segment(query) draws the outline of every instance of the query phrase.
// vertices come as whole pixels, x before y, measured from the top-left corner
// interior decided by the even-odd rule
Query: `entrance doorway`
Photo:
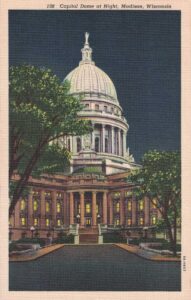
[[[85,222],[86,226],[87,227],[91,227],[91,218],[89,217],[86,218],[86,224]]]

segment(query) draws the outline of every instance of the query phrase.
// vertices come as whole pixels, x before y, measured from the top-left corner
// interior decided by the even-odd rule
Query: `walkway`
[[[110,245],[66,246],[34,261],[24,262],[10,262],[10,290],[15,291],[180,291],[180,272],[181,264],[178,262],[159,262],[151,261],[141,258],[118,247]]]

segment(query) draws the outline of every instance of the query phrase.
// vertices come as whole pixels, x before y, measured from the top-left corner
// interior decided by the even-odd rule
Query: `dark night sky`
[[[11,11],[9,16],[10,24],[10,65],[25,63],[51,68],[62,80],[70,71],[76,67],[81,59],[81,49],[84,43],[84,32],[88,31],[90,35],[90,45],[93,49],[93,59],[98,67],[104,70],[111,78],[115,85],[120,103],[123,109],[130,127],[127,137],[127,143],[137,162],[138,162],[143,154],[150,149],[167,150],[179,150],[180,146],[180,12],[176,11]]]

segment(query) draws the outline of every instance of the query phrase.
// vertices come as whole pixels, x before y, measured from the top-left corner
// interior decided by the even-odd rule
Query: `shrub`
[[[106,243],[122,243],[126,242],[126,239],[119,234],[121,233],[103,233],[103,242]]]
[[[141,243],[149,243],[154,242],[152,243],[156,242],[158,243],[162,243],[164,244],[168,242],[164,239],[150,238],[144,239],[146,238],[130,238],[129,240],[129,244],[138,245]]]
[[[67,236],[63,235],[58,237],[54,240],[54,243],[61,244],[70,243],[74,243],[74,235],[70,234],[71,235],[65,235]]]
[[[40,244],[41,247],[45,246],[46,242],[46,239],[40,238],[22,238],[18,240],[11,243],[10,245],[14,244],[23,243],[38,244]]]

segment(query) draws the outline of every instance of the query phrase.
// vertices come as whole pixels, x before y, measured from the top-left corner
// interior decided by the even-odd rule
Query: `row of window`
[[[156,215],[152,215],[154,216],[151,216],[151,225],[156,225],[157,220],[157,216]],[[138,219],[138,225],[143,226],[144,224],[144,219],[141,215]],[[27,219],[25,217],[21,217],[21,224],[22,226],[26,226],[27,224]],[[39,227],[39,218],[34,218],[33,221],[33,226],[37,227],[38,225]],[[45,221],[46,228],[50,226],[50,218],[46,218]],[[60,227],[62,222],[61,223],[61,219],[57,219],[56,222],[56,226]],[[132,225],[132,220],[133,219],[129,218],[127,220],[127,225],[130,226]],[[115,225],[120,225],[120,219],[118,218],[119,219],[115,219]]]
[[[140,211],[144,210],[144,200],[139,200],[138,203],[138,210]],[[24,211],[26,208],[26,200],[23,199],[22,198],[20,207],[21,211]],[[39,207],[39,203],[37,200],[33,200],[33,211],[37,211]],[[120,210],[120,203],[119,201],[114,203],[114,208],[115,212],[119,212]],[[45,206],[45,210],[46,212],[50,212],[51,208],[51,205],[49,201],[46,201]],[[91,213],[91,205],[90,203],[86,203],[85,206],[85,212],[87,213]],[[132,201],[130,200],[128,201],[127,202],[127,209],[128,211],[132,211]],[[58,202],[56,204],[56,212],[59,213],[61,212],[61,204],[62,203]],[[156,208],[156,201],[153,201],[151,205],[152,205],[152,208]],[[80,213],[80,204],[78,204],[78,213]],[[97,204],[96,208],[97,214],[98,212],[98,206]]]
[[[157,221],[157,217],[158,216],[154,215],[152,216],[151,217],[151,225],[156,225]],[[138,224],[139,226],[143,226],[144,224],[144,219],[141,215],[138,219]],[[132,220],[131,218],[127,218],[127,226],[132,226]],[[120,225],[120,219],[118,218],[114,220],[114,224],[116,225]]]
[[[21,211],[24,211],[26,208],[27,203],[26,200],[22,199],[20,203],[20,207]],[[37,211],[39,207],[39,201],[35,199],[34,201],[33,199],[33,211]],[[50,212],[51,208],[51,205],[49,201],[46,201],[45,204],[45,210],[46,212]],[[59,213],[61,212],[61,204],[62,203],[58,202],[56,204],[56,212]]]
[[[38,197],[36,198],[40,197],[40,192],[38,191],[32,191],[33,197]],[[45,197],[51,197],[51,192],[47,191],[44,192]],[[62,198],[62,193],[61,192],[57,192],[56,195],[57,198]]]
[[[118,108],[110,107],[110,111],[109,108],[107,105],[101,106],[99,104],[95,104],[95,107],[94,107],[96,111],[103,110],[106,112],[114,113],[118,115],[122,114],[121,113],[120,110],[116,109]],[[90,104],[88,103],[85,104],[85,109],[89,109],[90,108]]]
[[[39,226],[40,219],[38,218],[34,218],[33,221],[33,226],[37,227],[38,226]],[[25,217],[21,217],[21,224],[22,226],[26,226],[27,224],[27,218]],[[45,221],[46,228],[47,227],[51,226],[50,225],[50,220],[51,222],[50,218],[46,218]],[[59,226],[57,227],[61,226],[61,219],[57,219],[56,222],[56,226]]]
[[[138,210],[140,211],[144,210],[144,200],[139,200],[138,203]],[[119,212],[120,210],[120,203],[119,201],[114,203],[114,208],[115,212]],[[128,201],[127,202],[127,209],[128,211],[132,211],[132,201],[130,200]],[[151,206],[152,208],[156,208],[156,201],[152,202]]]

